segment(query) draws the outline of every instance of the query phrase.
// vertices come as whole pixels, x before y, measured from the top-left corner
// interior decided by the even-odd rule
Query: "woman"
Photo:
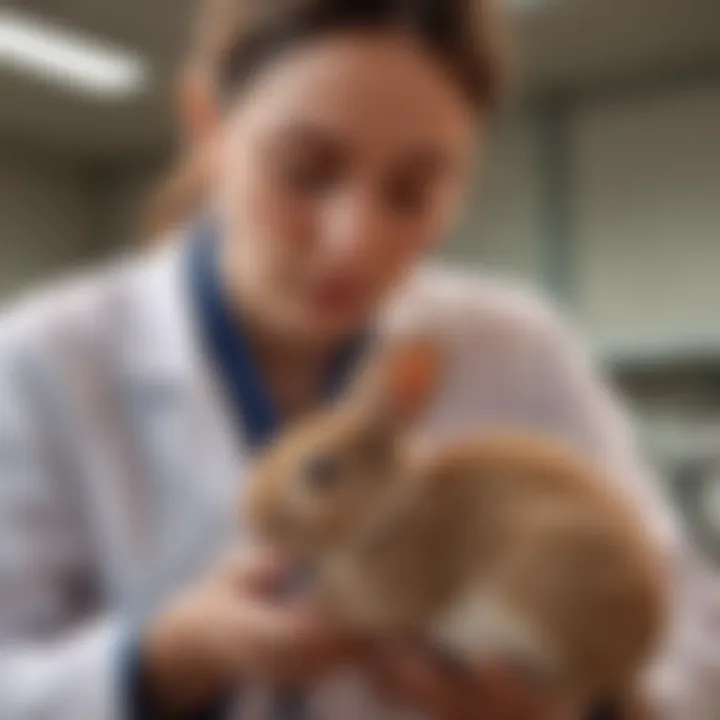
[[[584,712],[500,668],[481,669],[475,678],[458,677],[423,650],[400,643],[372,649],[293,600],[278,601],[282,562],[238,548],[236,506],[249,458],[283,426],[339,389],[372,328],[433,327],[447,341],[449,379],[425,427],[433,439],[482,424],[513,423],[563,437],[597,456],[638,500],[675,562],[682,621],[661,663],[666,718],[702,720],[713,683],[707,674],[713,620],[699,569],[633,454],[624,421],[568,335],[548,311],[520,292],[418,266],[440,240],[454,215],[475,143],[497,96],[497,61],[482,2],[370,0],[228,0],[208,4],[199,65],[186,86],[185,118],[208,184],[208,212],[156,252],[79,279],[7,310],[0,324],[0,383],[5,394],[0,427],[0,715],[10,720],[130,717],[213,717],[237,711],[242,718],[385,718],[409,710],[437,720],[584,717]]]

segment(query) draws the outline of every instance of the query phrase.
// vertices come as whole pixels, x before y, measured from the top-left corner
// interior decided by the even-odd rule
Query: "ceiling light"
[[[77,31],[15,11],[3,9],[0,13],[0,68],[8,68],[20,73],[32,75],[48,82],[62,85],[67,88],[100,98],[119,99],[138,94],[148,82],[148,72],[146,64],[138,54],[122,49],[102,40],[90,37]]]

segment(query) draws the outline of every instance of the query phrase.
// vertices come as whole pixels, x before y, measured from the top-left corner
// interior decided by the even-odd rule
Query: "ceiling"
[[[154,75],[151,88],[143,97],[124,103],[89,101],[44,84],[4,72],[0,74],[0,135],[87,156],[144,154],[167,146],[172,137],[173,71],[187,35],[188,19],[193,0],[22,0],[7,2],[141,51],[151,62]],[[720,0],[527,0],[516,0],[512,4],[525,9],[511,11],[512,28],[519,61],[519,73],[523,92],[537,94],[560,87],[572,88],[611,84],[634,77],[659,77],[720,67]]]

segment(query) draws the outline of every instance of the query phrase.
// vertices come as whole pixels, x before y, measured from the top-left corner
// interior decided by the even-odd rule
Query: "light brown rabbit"
[[[432,394],[442,367],[433,345],[418,340],[380,352],[347,398],[291,429],[259,460],[248,488],[245,509],[250,527],[263,539],[278,544],[314,569],[313,589],[329,610],[362,629],[377,632],[417,632],[468,661],[507,656],[567,687],[576,698],[630,697],[637,677],[655,646],[663,623],[665,587],[660,556],[631,507],[589,461],[553,441],[528,434],[479,435],[419,455],[408,441],[410,423],[421,413]]]

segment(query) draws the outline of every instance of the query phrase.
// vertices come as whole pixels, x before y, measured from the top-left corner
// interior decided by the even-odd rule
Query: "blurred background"
[[[720,0],[507,0],[519,81],[512,104],[493,129],[491,144],[477,167],[477,183],[464,219],[444,250],[448,261],[523,279],[555,297],[583,331],[636,414],[642,436],[678,504],[703,546],[720,561]],[[140,240],[139,220],[148,194],[172,158],[177,139],[173,116],[174,74],[186,40],[192,0],[0,0],[0,294],[4,297],[80,263],[92,262]]]

